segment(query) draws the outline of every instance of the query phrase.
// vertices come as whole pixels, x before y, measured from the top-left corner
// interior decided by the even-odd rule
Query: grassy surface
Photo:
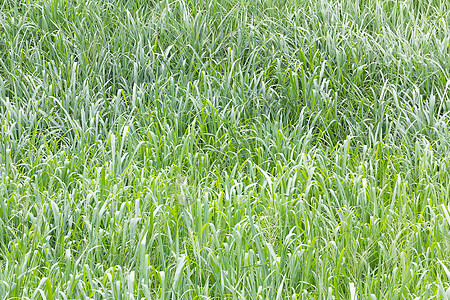
[[[66,0],[0,0],[0,293],[1,299],[349,299],[450,299],[450,1],[376,0]]]

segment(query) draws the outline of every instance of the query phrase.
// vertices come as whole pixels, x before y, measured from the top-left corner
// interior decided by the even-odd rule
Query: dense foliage
[[[1,298],[46,299],[407,299],[450,298],[450,2],[441,0],[86,0],[0,0],[0,294]]]

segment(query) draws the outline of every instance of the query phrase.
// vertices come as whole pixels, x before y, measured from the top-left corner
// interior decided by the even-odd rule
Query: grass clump
[[[208,1],[175,0],[165,1],[124,0],[116,1],[8,0],[0,2],[0,269],[0,295],[6,299],[404,299],[450,298],[450,208],[449,204],[450,168],[449,98],[450,78],[450,5],[445,1],[332,0]]]

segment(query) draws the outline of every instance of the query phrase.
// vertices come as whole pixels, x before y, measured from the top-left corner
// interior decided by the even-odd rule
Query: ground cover
[[[337,0],[184,0],[83,0],[2,0],[0,6],[0,298],[4,299],[402,299],[450,299],[450,130],[450,3],[446,1]]]

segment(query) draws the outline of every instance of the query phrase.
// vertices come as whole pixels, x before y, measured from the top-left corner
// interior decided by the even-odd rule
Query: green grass
[[[404,0],[105,0],[0,0],[0,299],[398,299],[450,299],[450,2],[437,0],[416,1]]]

